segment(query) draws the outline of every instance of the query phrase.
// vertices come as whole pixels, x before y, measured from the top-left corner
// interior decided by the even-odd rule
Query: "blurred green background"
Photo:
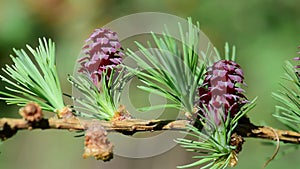
[[[9,56],[12,52],[12,48],[24,48],[25,44],[36,45],[38,37],[50,37],[56,42],[57,54],[57,64],[63,86],[64,92],[71,93],[71,87],[66,80],[67,74],[73,72],[73,67],[78,56],[83,42],[94,29],[122,16],[139,12],[165,12],[185,18],[189,16],[200,22],[202,30],[210,39],[213,44],[223,53],[224,43],[228,42],[237,46],[237,61],[244,70],[247,85],[246,89],[248,98],[252,99],[258,95],[257,107],[248,114],[252,121],[257,124],[269,125],[280,128],[285,128],[271,116],[275,103],[270,93],[279,89],[278,83],[283,72],[282,66],[284,61],[296,57],[297,47],[300,43],[300,2],[296,0],[255,0],[249,1],[229,0],[225,1],[215,0],[206,1],[202,0],[154,0],[150,1],[142,0],[113,0],[109,1],[99,0],[82,1],[78,0],[0,0],[0,64],[2,68],[6,63],[10,63]],[[91,158],[84,160],[80,157],[83,150],[83,138],[74,138],[74,133],[66,131],[40,131],[22,131],[12,138],[4,142],[0,147],[0,169],[58,169],[109,168],[113,169],[122,168],[168,169],[191,161],[190,156],[182,149],[177,147],[159,156],[145,159],[132,159],[117,157],[111,161],[106,163]],[[275,145],[267,146],[257,139],[246,139],[243,149],[239,156],[239,163],[236,169],[260,168],[272,154],[275,149]],[[299,168],[298,151],[293,151],[272,161],[267,168],[278,169],[285,167],[294,168]],[[7,106],[1,101],[0,116],[17,117],[17,108],[13,106]],[[287,148],[282,146],[282,150]]]

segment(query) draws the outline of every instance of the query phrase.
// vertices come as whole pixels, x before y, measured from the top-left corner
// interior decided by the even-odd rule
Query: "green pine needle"
[[[74,106],[74,110],[75,109],[78,116],[92,118],[96,118],[101,120],[105,120],[109,121],[113,118],[114,114],[117,110],[116,105],[118,104],[114,102],[118,99],[114,99],[111,91],[111,84],[112,78],[109,79],[109,81],[103,80],[101,82],[101,91],[98,91],[98,89],[91,80],[86,76],[81,74],[75,78],[75,77],[69,75],[68,80],[72,83],[74,87],[80,91],[83,96],[78,98],[72,97],[73,100],[79,104],[78,106]],[[106,77],[106,73],[102,73],[102,77]],[[111,77],[113,76],[114,73],[111,73]]]
[[[236,57],[236,48],[234,45],[232,48],[232,53],[230,58],[230,48],[228,43],[226,41],[225,46],[225,60],[228,60],[235,61]]]
[[[2,68],[2,70],[8,77],[0,75],[1,80],[5,82],[7,85],[4,90],[0,91],[0,94],[4,97],[0,97],[0,99],[5,100],[7,104],[15,104],[21,106],[23,106],[29,102],[36,102],[45,110],[58,113],[58,111],[65,107],[62,96],[62,93],[58,76],[55,63],[55,44],[49,38],[48,42],[45,38],[39,40],[39,46],[35,49],[31,48],[29,45],[25,45],[30,52],[33,57],[33,60],[23,49],[19,50],[14,49],[16,57],[12,55],[10,56],[14,64],[10,66],[6,64],[6,68]]]
[[[145,85],[138,87],[146,91],[155,93],[172,101],[173,103],[166,106],[177,108],[189,112],[194,112],[194,105],[198,87],[203,80],[203,75],[205,71],[205,62],[198,55],[200,53],[205,56],[210,55],[199,51],[199,23],[197,27],[193,25],[191,20],[189,17],[188,22],[189,24],[187,33],[183,32],[181,24],[179,24],[179,31],[181,35],[181,44],[179,43],[168,33],[167,27],[164,34],[160,37],[152,33],[154,44],[148,42],[148,46],[146,47],[136,41],[139,50],[146,59],[143,59],[129,48],[126,54],[138,63],[139,69],[135,69],[125,66],[130,72],[138,77]]]
[[[276,112],[273,114],[277,119],[288,127],[295,131],[299,132],[300,130],[300,98],[300,80],[298,74],[294,71],[296,71],[292,64],[290,62],[286,62],[286,64],[284,68],[286,72],[284,78],[287,82],[285,84],[281,84],[283,90],[275,93],[273,93],[273,98],[281,103],[281,105],[276,106]]]
[[[211,132],[210,130],[203,133],[193,126],[189,125],[188,124],[187,129],[187,130],[191,132],[186,132],[187,136],[189,136],[193,137],[196,141],[187,139],[179,138],[175,141],[178,143],[184,148],[188,151],[193,152],[199,153],[200,155],[192,157],[199,160],[190,164],[188,164],[183,166],[179,166],[176,168],[188,168],[198,166],[204,166],[201,168],[211,167],[220,168],[224,168],[229,164],[225,162],[231,158],[231,153],[234,149],[234,147],[230,146],[228,141],[226,140],[229,140],[226,133],[224,133],[224,128],[215,128],[215,131]]]
[[[194,152],[201,154],[192,157],[199,160],[187,165],[179,166],[176,168],[188,168],[198,166],[202,166],[201,169],[208,168],[218,169],[222,169],[226,168],[229,164],[232,157],[236,155],[234,151],[236,147],[230,145],[230,139],[233,132],[238,123],[238,120],[251,110],[255,105],[256,98],[251,103],[244,105],[238,113],[233,117],[227,116],[226,121],[221,121],[221,124],[216,124],[215,119],[211,113],[207,113],[209,117],[201,117],[200,121],[201,120],[203,127],[202,131],[195,127],[191,125],[187,125],[187,131],[183,132],[188,136],[194,139],[179,138],[175,141],[188,151]],[[220,114],[220,116],[224,117],[224,114]],[[219,119],[224,119],[223,117]]]

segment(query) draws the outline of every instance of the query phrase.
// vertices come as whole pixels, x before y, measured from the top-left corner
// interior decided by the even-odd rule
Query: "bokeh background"
[[[142,0],[113,0],[109,1],[99,0],[82,1],[78,0],[0,0],[0,66],[10,63],[9,56],[12,52],[12,48],[24,48],[25,44],[36,45],[38,37],[50,37],[56,42],[57,54],[57,64],[63,86],[64,92],[71,93],[71,87],[66,80],[67,74],[73,73],[73,68],[83,42],[94,29],[122,16],[139,12],[165,12],[185,18],[190,16],[200,22],[202,31],[208,36],[213,44],[223,53],[225,41],[237,46],[237,61],[244,70],[247,85],[246,89],[248,98],[252,99],[258,96],[257,107],[250,112],[249,116],[254,123],[283,128],[272,116],[276,102],[271,98],[271,93],[280,89],[278,82],[284,73],[282,67],[285,60],[290,60],[297,55],[297,47],[300,43],[300,2],[296,0],[255,0],[249,1],[229,0],[225,1],[213,0],[208,1],[202,0],[154,0],[150,1]],[[120,157],[116,157],[111,161],[106,163],[89,158],[84,160],[80,157],[83,150],[83,138],[73,138],[75,134],[67,131],[36,131],[22,131],[12,138],[4,142],[0,147],[0,169],[91,169],[97,168],[126,169],[155,169],[168,169],[191,161],[190,156],[182,149],[177,147],[159,156],[143,159],[132,159]],[[256,139],[246,139],[243,149],[239,156],[239,163],[236,169],[260,168],[272,154],[276,145],[268,144],[264,141]],[[299,168],[300,163],[297,150],[283,154],[288,148],[283,146],[277,158],[269,164],[267,168],[278,169],[285,167],[294,168]],[[0,117],[18,117],[16,106],[7,106],[1,101]]]

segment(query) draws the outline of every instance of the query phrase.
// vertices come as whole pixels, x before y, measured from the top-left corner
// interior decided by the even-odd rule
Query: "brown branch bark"
[[[174,121],[170,120],[147,120],[135,119],[120,121],[110,121],[88,120],[78,120],[77,118],[61,119],[56,118],[42,119],[38,121],[34,122],[29,122],[23,119],[5,118],[0,118],[0,138],[3,140],[13,136],[18,130],[46,129],[53,129],[78,130],[85,130],[87,125],[91,123],[98,123],[102,125],[108,132],[120,132],[126,134],[133,134],[136,132],[154,131],[165,130],[185,130],[185,126],[189,122],[185,120],[178,120]],[[276,129],[266,126],[257,126],[251,123],[247,117],[236,127],[236,133],[244,137],[248,137],[259,138],[263,139],[276,140],[278,135],[279,140],[286,143],[291,143],[300,144],[300,133],[287,130]],[[275,135],[274,130],[276,133]]]

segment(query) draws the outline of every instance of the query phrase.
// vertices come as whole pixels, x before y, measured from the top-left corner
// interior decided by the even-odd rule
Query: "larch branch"
[[[25,119],[5,118],[0,118],[0,138],[3,140],[13,136],[18,130],[46,129],[63,129],[72,131],[75,130],[85,130],[87,125],[92,122],[94,123],[96,122],[103,126],[108,132],[118,132],[126,134],[133,134],[136,132],[154,131],[169,130],[185,130],[185,126],[189,123],[187,120],[150,120],[134,119],[119,121],[111,121],[89,120],[80,120],[76,118],[64,119],[54,118],[44,119],[34,122],[29,122]],[[245,119],[242,123],[237,126],[236,131],[237,134],[243,137],[248,137],[265,139],[274,140],[274,142],[277,138],[273,131],[275,131],[280,141],[287,143],[291,143],[300,144],[300,133],[292,131],[286,130],[274,129],[270,127],[266,126],[256,126]]]

